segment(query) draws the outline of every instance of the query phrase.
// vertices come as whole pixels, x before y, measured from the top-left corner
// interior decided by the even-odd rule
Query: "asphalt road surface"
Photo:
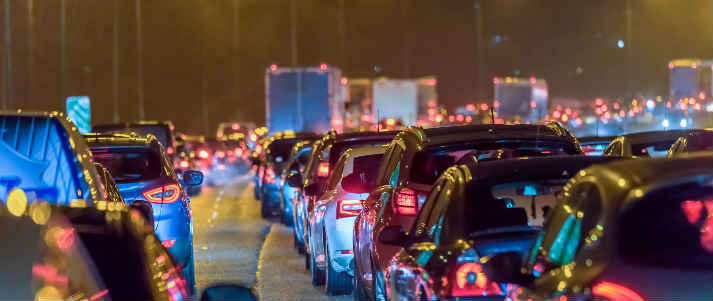
[[[205,187],[201,196],[191,198],[194,217],[194,242],[197,288],[200,293],[204,288],[217,283],[233,283],[253,288],[261,300],[351,300],[351,296],[328,297],[322,287],[312,287],[310,274],[304,268],[304,258],[299,255],[293,247],[291,229],[274,221],[268,221],[260,218],[260,203],[253,199],[252,175],[243,175],[227,184],[213,187]]]

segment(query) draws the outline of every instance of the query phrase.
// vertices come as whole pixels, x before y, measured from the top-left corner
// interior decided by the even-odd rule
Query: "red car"
[[[475,125],[426,129],[410,127],[397,134],[385,154],[376,181],[375,189],[363,203],[363,209],[355,222],[354,249],[354,285],[355,295],[358,299],[385,300],[384,270],[392,258],[399,250],[401,246],[378,243],[379,233],[387,226],[400,226],[404,229],[411,229],[414,220],[437,178],[449,167],[458,161],[468,156],[474,156],[478,161],[518,157],[532,157],[558,155],[582,154],[582,150],[574,136],[555,122],[545,125]]]

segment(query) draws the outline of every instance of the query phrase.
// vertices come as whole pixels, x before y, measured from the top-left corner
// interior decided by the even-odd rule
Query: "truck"
[[[669,70],[670,88],[670,99],[676,103],[680,102],[686,98],[696,98],[702,102],[711,99],[713,80],[712,71],[713,61],[703,61],[699,59],[676,59],[669,62],[668,66]]]
[[[340,88],[341,71],[337,68],[325,64],[315,67],[279,67],[273,64],[265,70],[265,86],[266,124],[270,133],[286,131],[323,133],[333,129],[339,132],[343,131],[345,98],[343,94],[344,89]]]
[[[494,87],[494,94],[493,109],[496,116],[497,120],[512,121],[517,121],[523,123],[529,122],[532,123],[542,120],[546,117],[548,104],[548,86],[544,79],[532,77],[528,78],[506,77],[497,77],[493,79]]]
[[[345,106],[346,110],[345,123],[346,128],[355,130],[362,129],[368,129],[374,124],[372,108],[373,108],[372,95],[373,91],[372,80],[368,78],[346,78],[342,80],[342,82],[347,90],[346,93],[347,97]]]
[[[425,122],[428,118],[428,108],[437,106],[438,102],[438,97],[436,89],[437,79],[432,76],[428,76],[414,79],[399,79],[379,78],[373,81],[372,86],[373,91],[372,95],[373,99],[373,104],[371,110],[373,115],[368,117],[375,122],[379,122],[386,119],[394,119],[406,125],[416,125],[420,122]]]

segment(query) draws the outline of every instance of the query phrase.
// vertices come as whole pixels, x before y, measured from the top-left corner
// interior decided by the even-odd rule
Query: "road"
[[[191,198],[194,217],[194,240],[197,288],[199,292],[210,285],[218,283],[233,283],[253,288],[261,300],[351,300],[351,296],[328,297],[322,287],[312,287],[310,274],[304,268],[304,258],[298,255],[293,246],[291,229],[275,221],[267,221],[260,217],[260,203],[253,199],[253,189],[250,175],[242,175],[229,184],[213,187],[205,187],[201,196]]]

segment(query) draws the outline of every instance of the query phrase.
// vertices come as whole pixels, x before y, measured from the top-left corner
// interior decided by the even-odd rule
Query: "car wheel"
[[[312,279],[312,284],[315,286],[325,285],[325,272],[324,270],[320,270],[316,264],[316,262],[314,256],[310,256],[310,268]]]
[[[307,254],[306,253],[304,244],[299,242],[296,232],[293,231],[293,239],[295,248],[298,252],[298,254],[303,255]]]
[[[287,215],[285,210],[284,212],[283,210],[282,215],[282,223],[289,227],[294,225],[293,221],[291,217],[291,215]]]
[[[326,285],[325,287],[328,295],[334,296],[339,295],[343,295],[347,294],[351,292],[353,287],[351,278],[347,274],[343,272],[341,273],[334,270],[329,251],[325,246],[327,258],[326,262],[327,266],[326,279]]]
[[[359,280],[362,276],[361,271],[360,273],[358,266],[359,266],[355,261],[354,268],[354,277],[352,278],[353,284],[353,300],[356,301],[365,301],[370,300],[361,284],[361,281]]]
[[[386,298],[383,286],[383,275],[376,265],[372,258],[372,288],[374,292],[374,300],[381,301],[385,301]]]

